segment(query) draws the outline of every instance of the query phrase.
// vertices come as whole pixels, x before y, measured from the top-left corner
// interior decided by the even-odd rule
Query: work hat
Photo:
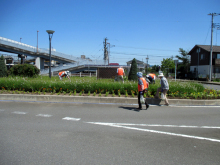
[[[159,73],[158,77],[164,77],[163,73]]]
[[[137,72],[137,75],[139,78],[142,77],[142,72]]]

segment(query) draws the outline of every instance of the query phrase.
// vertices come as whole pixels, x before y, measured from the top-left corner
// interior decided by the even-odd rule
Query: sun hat
[[[164,77],[163,73],[159,73],[158,77]]]
[[[142,72],[137,72],[137,75],[139,78],[142,77]]]

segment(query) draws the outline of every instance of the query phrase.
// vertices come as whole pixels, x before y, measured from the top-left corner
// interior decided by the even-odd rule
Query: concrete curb
[[[11,100],[30,101],[38,101],[57,102],[68,102],[87,103],[100,103],[119,104],[138,104],[137,98],[114,97],[103,97],[85,96],[81,96],[55,95],[41,95],[21,94],[0,94],[0,100]],[[220,99],[206,100],[183,99],[168,99],[170,105],[174,105],[201,106],[207,105],[210,106],[220,106]],[[165,104],[163,103],[165,102],[160,99],[146,98],[146,101],[150,104],[156,105],[160,105]]]

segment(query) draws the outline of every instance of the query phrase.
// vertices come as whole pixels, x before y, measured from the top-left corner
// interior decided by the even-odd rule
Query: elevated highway
[[[38,48],[19,42],[11,40],[6,38],[0,37],[0,51],[17,54],[23,54],[27,56],[38,57],[46,59],[49,59],[49,50],[46,50]],[[72,63],[77,62],[73,59],[75,58],[70,56],[71,55],[66,55],[62,53],[54,52],[56,51],[51,51],[51,59],[57,61],[64,63]]]
[[[26,56],[31,56],[35,58],[36,58],[35,63],[36,66],[43,71],[44,70],[44,66],[45,60],[49,61],[49,50],[45,49],[38,48],[19,42],[9,39],[2,37],[0,37],[0,51],[5,52],[17,54],[22,54]],[[73,67],[82,65],[87,64],[91,64],[104,65],[105,61],[103,60],[99,60],[91,61],[93,60],[84,59],[80,57],[77,57],[58,52],[52,50],[51,53],[51,60],[53,60],[62,64],[68,64],[65,66],[69,67]],[[60,70],[60,66],[56,69],[54,66],[53,70],[56,71]],[[69,68],[64,67],[67,69]]]

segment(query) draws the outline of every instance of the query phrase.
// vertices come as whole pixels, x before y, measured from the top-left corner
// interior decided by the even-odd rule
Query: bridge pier
[[[44,59],[39,57],[38,56],[35,60],[35,64],[37,68],[41,70],[42,69],[44,69]]]

